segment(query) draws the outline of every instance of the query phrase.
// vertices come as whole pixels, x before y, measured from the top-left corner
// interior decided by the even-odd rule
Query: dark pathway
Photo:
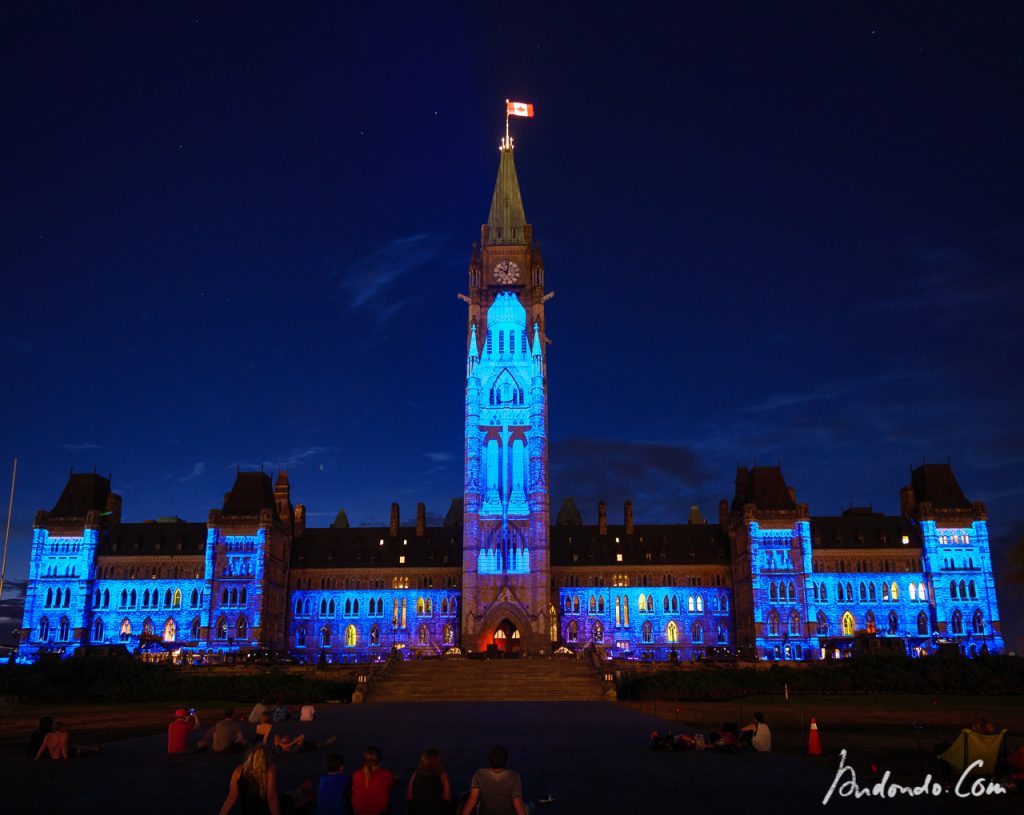
[[[834,801],[822,809],[821,800],[833,778],[835,764],[782,754],[655,753],[648,749],[648,734],[653,728],[668,729],[672,724],[608,703],[454,703],[339,706],[326,711],[313,725],[285,724],[283,732],[306,732],[316,738],[337,735],[336,749],[345,754],[352,770],[367,743],[377,743],[384,751],[384,764],[407,779],[423,747],[440,747],[457,792],[467,789],[473,770],[484,764],[491,744],[502,742],[511,750],[510,766],[523,774],[525,799],[532,802],[550,793],[556,803],[538,806],[539,815],[568,815],[572,813],[682,813],[696,810],[718,812],[858,812],[873,815],[880,810],[905,813],[947,811],[933,799],[913,801]],[[228,778],[239,758],[204,755],[168,758],[162,735],[113,742],[98,757],[64,764],[10,760],[0,763],[0,799],[4,813],[79,815],[83,813],[216,813],[226,794]],[[287,789],[321,772],[325,751],[279,757],[280,788]],[[396,790],[394,812],[402,813],[401,790]]]

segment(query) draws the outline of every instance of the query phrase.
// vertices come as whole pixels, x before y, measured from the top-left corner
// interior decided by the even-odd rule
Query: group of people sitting
[[[262,700],[256,704],[248,717],[248,722],[255,725],[255,736],[247,737],[242,722],[233,708],[226,709],[222,718],[193,746],[190,742],[191,734],[200,729],[200,722],[194,709],[179,708],[175,712],[175,719],[168,726],[167,753],[180,754],[209,750],[215,753],[243,752],[251,744],[262,744],[270,746],[278,752],[303,752],[329,746],[335,742],[334,736],[319,742],[302,734],[295,735],[273,734],[274,724],[290,719],[290,712],[286,705],[279,703],[272,708]],[[312,722],[316,715],[315,706],[307,703],[300,708],[299,722]]]
[[[663,734],[658,731],[653,731],[650,736],[651,748],[657,750],[714,750],[718,752],[735,752],[746,746],[760,752],[769,752],[771,748],[771,733],[762,713],[755,712],[751,723],[740,728],[736,722],[724,722],[719,731],[706,734],[700,733],[675,733],[670,732]]]
[[[346,774],[343,755],[330,753],[326,759],[326,770],[317,783],[308,780],[291,792],[279,793],[272,752],[266,744],[258,743],[249,748],[243,762],[232,773],[228,793],[219,815],[229,815],[233,810],[261,815],[274,815],[304,813],[319,815],[383,815],[391,812],[391,793],[397,779],[393,773],[382,766],[382,751],[371,745],[364,750],[362,766],[350,774]],[[469,794],[460,802],[453,801],[450,781],[439,750],[432,748],[424,752],[405,789],[406,811],[415,815],[526,815],[519,774],[507,768],[508,750],[499,745],[490,750],[488,767],[477,771],[473,777]]]

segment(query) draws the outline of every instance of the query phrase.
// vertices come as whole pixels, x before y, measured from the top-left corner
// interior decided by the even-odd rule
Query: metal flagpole
[[[509,117],[509,108],[510,100],[506,98],[506,128],[505,145],[505,149],[510,149]]]
[[[15,457],[14,462],[14,470],[10,475],[10,500],[7,504],[7,529],[3,535],[3,561],[0,565],[0,600],[3,600],[3,576],[7,570],[7,542],[10,538],[10,516],[14,509],[14,481],[17,477],[17,460]]]

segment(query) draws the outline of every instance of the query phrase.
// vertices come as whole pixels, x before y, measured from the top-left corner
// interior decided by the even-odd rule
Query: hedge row
[[[13,665],[0,667],[0,695],[15,695],[25,701],[42,703],[61,702],[121,702],[235,700],[277,699],[294,704],[306,701],[321,702],[328,699],[350,700],[354,686],[352,682],[307,678],[302,675],[271,670],[258,674],[223,674],[212,671],[193,671],[139,662],[131,659],[71,659],[27,665]]]
[[[753,695],[781,694],[787,684],[791,693],[818,694],[841,693],[956,694],[1024,694],[1024,658],[1005,656],[979,657],[975,659],[951,659],[939,657],[912,658],[879,656],[866,656],[834,663],[822,662],[798,665],[774,664],[767,669],[726,666],[707,667],[694,670],[670,669],[653,673],[622,676],[619,685],[619,698],[709,701],[726,700]]]

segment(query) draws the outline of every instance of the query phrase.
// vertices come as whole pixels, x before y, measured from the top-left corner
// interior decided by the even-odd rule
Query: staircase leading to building
[[[436,659],[403,661],[393,665],[386,677],[374,681],[367,698],[368,702],[493,701],[534,701],[603,700],[601,682],[590,661],[570,658],[537,658],[511,659]]]

